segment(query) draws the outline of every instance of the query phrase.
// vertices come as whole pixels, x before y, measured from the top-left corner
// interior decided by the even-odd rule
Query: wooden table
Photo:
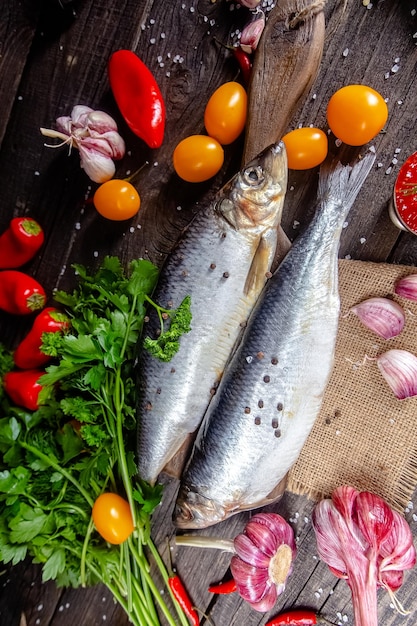
[[[232,32],[246,23],[244,9],[232,11],[232,3],[225,0],[50,0],[36,3],[31,0],[2,0],[0,27],[0,182],[1,196],[0,229],[4,229],[12,217],[28,213],[40,221],[46,231],[46,245],[27,269],[49,289],[71,287],[72,275],[68,270],[72,262],[94,265],[107,254],[118,254],[124,262],[142,255],[160,265],[182,229],[192,217],[196,201],[201,203],[236,170],[242,156],[243,138],[226,149],[225,166],[210,182],[193,186],[179,181],[173,173],[171,162],[172,151],[179,139],[203,129],[203,111],[209,96],[220,83],[237,77],[234,58],[213,40],[230,41]],[[295,112],[288,129],[311,124],[326,128],[325,110],[328,99],[337,88],[349,83],[369,83],[387,98],[390,115],[386,130],[373,141],[377,154],[377,163],[356,203],[342,236],[340,257],[416,265],[417,237],[399,230],[389,221],[388,206],[397,172],[404,159],[416,150],[416,99],[417,23],[413,0],[372,1],[365,7],[361,0],[329,0],[325,6],[326,38],[318,76]],[[106,110],[117,118],[129,151],[117,173],[122,176],[149,161],[136,181],[142,196],[142,209],[136,220],[115,224],[102,219],[85,200],[95,189],[79,166],[78,153],[46,148],[38,128],[54,126],[55,119],[79,103]],[[17,626],[24,610],[28,626],[65,626],[76,623],[93,626],[105,623],[120,626],[129,623],[105,589],[58,590],[53,583],[41,584],[39,568],[25,563],[1,573],[0,625]],[[344,581],[338,581],[318,559],[310,517],[313,502],[289,493],[273,508],[293,524],[298,540],[297,566],[274,612],[284,607],[305,606],[316,608],[332,624],[353,624],[350,593]],[[109,91],[105,64],[111,52],[119,48],[134,48],[157,76],[169,111],[163,148],[153,152],[131,134],[121,120]],[[190,548],[183,548],[176,554],[176,565],[196,605],[204,609],[215,626],[264,625],[268,618],[252,610],[235,595],[213,598],[207,593],[208,583],[221,578],[228,569],[229,555],[211,551],[198,555]],[[291,172],[282,225],[290,240],[296,237],[300,225],[310,218],[317,176],[315,172]],[[379,592],[379,623],[388,626],[415,625],[417,569],[408,573],[399,597],[411,613],[403,618],[392,609],[388,595]],[[172,532],[171,513],[177,482],[167,480],[163,503],[154,518],[154,537],[161,546]],[[206,532],[232,538],[243,526],[248,515],[239,515]],[[20,331],[6,315],[0,316],[1,340],[12,343]],[[417,517],[410,503],[404,514],[416,534]],[[417,496],[412,499],[417,512]]]

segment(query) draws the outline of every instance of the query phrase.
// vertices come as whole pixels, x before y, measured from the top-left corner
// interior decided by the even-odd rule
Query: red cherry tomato
[[[324,161],[328,152],[328,142],[326,134],[321,130],[317,128],[303,127],[294,130],[286,134],[282,139],[286,148],[289,169],[302,170],[315,167]]]
[[[224,160],[224,152],[222,147],[216,139],[203,135],[191,135],[180,142],[176,147],[173,154],[173,163],[175,171],[180,177],[188,182],[200,182],[208,180],[216,174],[222,167]]]
[[[92,511],[92,516],[95,527],[101,536],[108,542],[115,545],[121,544],[130,536],[134,529],[133,521],[129,504],[124,498],[114,493],[107,492],[100,495],[95,502]]]
[[[335,92],[329,101],[327,109],[327,120],[330,128],[336,137],[348,145],[357,146],[363,145],[372,140],[383,128],[388,118],[388,107],[381,95],[371,87],[356,84],[346,86]]]
[[[205,109],[204,118],[205,127],[209,136],[214,137],[221,145],[228,145],[237,139],[245,127],[247,114],[247,95],[245,89],[241,84],[234,81],[230,81],[222,85],[213,93],[208,102]]]
[[[127,181],[119,179],[112,179],[99,186],[94,195],[93,202],[96,209],[102,216],[110,220],[120,221],[129,219],[139,212],[140,204],[140,197],[137,191],[133,185]]]

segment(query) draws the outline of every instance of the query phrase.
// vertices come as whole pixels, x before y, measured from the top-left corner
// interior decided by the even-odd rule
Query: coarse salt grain
[[[345,48],[342,53],[342,55],[343,57],[347,57],[349,53],[349,48]]]

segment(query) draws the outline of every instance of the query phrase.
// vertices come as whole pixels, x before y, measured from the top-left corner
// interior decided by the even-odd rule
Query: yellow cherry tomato
[[[247,95],[245,89],[241,84],[234,81],[230,81],[222,85],[213,93],[208,102],[205,109],[204,118],[205,127],[209,136],[214,137],[221,145],[228,145],[237,139],[245,127],[247,115]]]
[[[214,176],[222,167],[224,160],[224,152],[222,147],[216,139],[203,135],[191,135],[180,142],[176,147],[173,154],[173,163],[176,173],[183,179],[188,182],[202,182],[207,180]]]
[[[93,506],[92,513],[92,518],[95,526],[100,535],[108,542],[115,545],[121,544],[130,536],[134,529],[133,521],[129,504],[124,498],[114,493],[107,492],[100,495],[96,500]]]
[[[137,191],[133,185],[127,181],[119,179],[112,179],[99,186],[94,195],[93,202],[96,209],[102,216],[110,220],[120,221],[129,219],[138,213],[140,206],[140,197]]]
[[[337,138],[348,145],[357,146],[363,145],[372,140],[383,128],[388,118],[388,107],[382,96],[369,86],[353,84],[344,87],[335,92],[329,101],[327,109],[327,119],[330,129]]]
[[[328,142],[326,134],[321,130],[317,128],[303,127],[294,130],[286,134],[282,139],[286,149],[289,169],[300,170],[309,169],[315,167],[324,161],[328,152]]]

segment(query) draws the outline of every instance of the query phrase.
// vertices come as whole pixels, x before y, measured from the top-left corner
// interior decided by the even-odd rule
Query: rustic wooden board
[[[0,27],[0,177],[1,193],[0,230],[4,229],[13,215],[30,214],[41,222],[46,232],[46,246],[26,269],[52,291],[57,285],[64,289],[72,285],[71,262],[93,265],[109,253],[120,255],[124,261],[143,255],[160,265],[191,216],[239,166],[244,148],[244,137],[226,149],[225,166],[212,181],[194,186],[180,182],[170,166],[173,148],[182,137],[203,130],[203,111],[209,96],[220,83],[238,76],[233,57],[213,40],[230,41],[232,33],[245,24],[245,12],[226,0],[44,0],[43,4],[24,0],[2,0]],[[369,83],[387,98],[390,115],[385,131],[374,140],[378,160],[349,218],[341,241],[340,257],[417,265],[417,238],[393,227],[387,210],[397,171],[407,156],[416,150],[416,64],[417,60],[415,3],[411,0],[375,1],[366,8],[360,0],[328,0],[324,8],[326,28],[323,55],[316,79],[296,108],[288,129],[311,124],[326,128],[325,110],[328,99],[337,88],[352,82]],[[142,209],[136,220],[116,225],[99,217],[85,199],[95,189],[79,167],[78,154],[44,147],[38,128],[52,126],[57,116],[68,113],[78,103],[104,109],[116,117],[130,152],[117,171],[120,177],[149,161],[136,180],[142,197]],[[87,590],[57,590],[53,583],[41,585],[38,567],[26,563],[1,573],[0,625],[17,626],[24,610],[28,626],[68,626],[76,622],[90,626],[106,623],[123,626],[129,622],[102,586]],[[110,52],[121,47],[135,49],[156,74],[167,103],[168,116],[165,141],[161,149],[153,152],[129,132],[120,118],[108,88],[106,65]],[[287,517],[296,529],[299,550],[295,569],[276,611],[285,606],[315,606],[333,624],[353,624],[349,591],[345,583],[337,580],[317,558],[310,518],[313,502],[289,493],[273,509]],[[207,592],[207,583],[220,579],[228,569],[229,555],[210,551],[203,555],[188,547],[177,551],[174,560],[197,606],[206,611],[215,626],[264,625],[268,618],[249,609],[236,595],[213,599]],[[283,228],[292,241],[312,213],[318,174],[314,172],[290,172],[290,184],[284,209]],[[415,625],[417,570],[409,573],[398,597],[412,613],[402,618],[392,610],[388,596],[380,592],[379,617],[384,626]],[[168,479],[163,503],[154,518],[154,535],[163,552],[167,536],[172,536],[171,512],[177,484]],[[243,526],[248,515],[239,515],[206,532],[232,538]],[[1,340],[11,343],[26,330],[4,315],[0,316]],[[405,514],[416,536],[416,517],[411,503]]]

